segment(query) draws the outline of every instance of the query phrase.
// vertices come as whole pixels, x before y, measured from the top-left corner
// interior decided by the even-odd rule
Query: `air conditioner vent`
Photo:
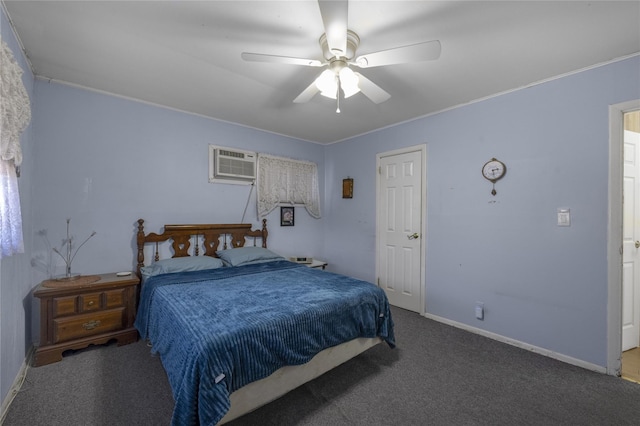
[[[245,153],[243,152],[239,152],[221,149],[218,149],[219,156],[220,155],[226,157],[232,157],[244,159],[245,157]]]
[[[229,149],[210,145],[209,154],[209,163],[210,167],[209,182],[238,183],[248,183],[253,182],[256,178],[256,160],[257,156],[255,152]]]

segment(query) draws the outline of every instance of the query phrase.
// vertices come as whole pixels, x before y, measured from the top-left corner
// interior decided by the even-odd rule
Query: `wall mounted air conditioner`
[[[256,178],[256,167],[257,153],[235,149],[209,145],[209,182],[234,183],[252,183]]]

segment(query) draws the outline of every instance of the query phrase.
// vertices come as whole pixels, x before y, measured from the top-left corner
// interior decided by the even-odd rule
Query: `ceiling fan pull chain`
[[[340,80],[336,75],[337,85],[337,94],[336,92],[337,108],[336,113],[340,113],[340,91],[341,85]]]

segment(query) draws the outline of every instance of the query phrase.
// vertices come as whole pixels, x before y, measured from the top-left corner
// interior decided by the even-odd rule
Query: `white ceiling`
[[[309,141],[330,143],[574,71],[640,52],[640,1],[494,1],[350,1],[347,26],[362,38],[357,55],[437,39],[443,46],[439,60],[366,69],[359,71],[391,94],[391,98],[377,106],[360,93],[341,102],[341,114],[335,114],[336,101],[317,95],[307,104],[295,104],[291,101],[315,79],[321,69],[292,65],[246,62],[239,57],[243,51],[323,60],[318,40],[325,30],[316,0],[288,1],[43,1],[4,1],[5,7],[37,77],[71,83]]]

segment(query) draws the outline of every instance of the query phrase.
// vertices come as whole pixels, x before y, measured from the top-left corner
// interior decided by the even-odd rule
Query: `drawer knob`
[[[82,324],[82,327],[86,330],[92,330],[99,326],[101,323],[101,321],[97,320],[93,320]]]
[[[90,306],[94,305],[95,302],[93,300],[88,302],[88,306]]]

